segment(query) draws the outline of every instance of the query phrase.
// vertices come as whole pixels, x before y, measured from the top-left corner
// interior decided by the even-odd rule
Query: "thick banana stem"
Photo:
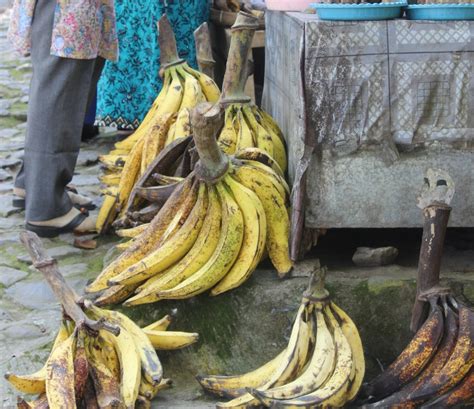
[[[101,329],[107,330],[117,336],[120,332],[120,328],[118,326],[108,323],[103,320],[96,321],[88,318],[79,305],[80,298],[72,288],[67,283],[59,271],[56,260],[48,256],[40,239],[34,232],[25,231],[20,234],[20,239],[27,249],[32,259],[33,266],[43,273],[46,280],[56,297],[60,302],[66,314],[75,322],[77,327],[85,327],[93,331],[97,331]]]
[[[429,290],[439,291],[440,275],[440,269],[446,231],[451,210],[451,207],[443,203],[432,203],[423,209],[424,224],[422,242],[420,252],[418,268],[417,291],[417,299],[413,308],[411,326],[412,331],[415,332],[419,329],[427,317],[428,307],[426,303],[418,298]]]
[[[203,22],[194,32],[194,36],[196,49],[196,54],[199,70],[203,73],[214,79],[214,71],[215,61],[212,52],[210,35],[208,26],[207,22]]]
[[[228,158],[220,149],[217,143],[217,136],[223,125],[223,112],[218,104],[213,106],[209,103],[201,103],[191,112],[191,122],[194,133],[194,140],[200,161],[196,166],[196,172],[199,178],[208,182],[214,183],[221,179],[227,171],[229,164]]]
[[[244,12],[239,12],[236,20],[231,29],[231,38],[229,51],[223,83],[221,102],[225,104],[229,102],[249,102],[250,98],[244,94],[244,90],[248,75],[248,59],[255,30],[258,28],[258,19],[252,15]]]
[[[329,299],[329,293],[325,287],[325,280],[327,271],[327,267],[321,267],[318,259],[314,266],[314,269],[311,274],[309,284],[307,289],[303,295],[304,299],[314,302],[325,301]]]
[[[177,48],[175,36],[172,27],[168,18],[165,13],[158,21],[158,39],[160,50],[160,58],[161,68],[164,68],[168,66],[177,64],[185,61],[179,58]]]

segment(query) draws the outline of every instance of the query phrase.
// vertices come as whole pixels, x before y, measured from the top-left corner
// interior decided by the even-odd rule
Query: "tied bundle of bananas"
[[[218,138],[219,145],[225,153],[232,154],[248,147],[256,147],[264,151],[274,158],[285,173],[287,165],[285,142],[280,129],[270,116],[256,106],[252,105],[249,97],[245,95],[244,90],[248,75],[248,59],[254,34],[258,26],[258,19],[250,14],[240,12],[232,28],[232,32],[229,52],[223,84],[223,88],[220,103],[226,107],[225,116],[225,124]]]
[[[266,249],[271,260],[282,277],[293,267],[289,255],[289,220],[287,207],[289,191],[278,164],[264,152],[254,148],[240,151],[236,156],[230,157],[222,153],[217,144],[215,136],[224,121],[219,105],[201,104],[191,114],[195,143],[200,160],[195,169],[176,189],[146,229],[137,236],[123,253],[107,267],[87,288],[87,292],[107,291],[115,302],[119,297],[125,299],[137,291],[135,296],[127,300],[127,305],[147,303],[165,299],[181,299],[191,297],[212,288],[211,295],[216,295],[237,287],[249,278],[264,254]]]
[[[417,296],[412,314],[411,328],[417,331],[414,337],[394,362],[377,377],[362,389],[361,398],[367,398],[365,408],[425,408],[472,407],[474,400],[474,311],[456,300],[451,294],[450,289],[440,286],[440,269],[445,235],[451,210],[449,205],[454,194],[454,182],[448,173],[440,169],[428,169],[425,174],[423,187],[417,201],[417,206],[423,211],[424,225],[419,259],[417,285]]]
[[[21,237],[33,259],[33,264],[42,272],[64,309],[63,320],[46,363],[41,369],[30,375],[5,374],[5,378],[19,391],[29,394],[40,394],[36,400],[29,402],[19,399],[19,408],[71,409],[80,408],[150,408],[150,402],[160,390],[171,386],[171,380],[163,378],[162,365],[154,349],[175,349],[184,347],[197,341],[199,334],[167,331],[172,319],[169,315],[142,329],[126,316],[119,312],[102,309],[94,305],[88,300],[80,301],[79,297],[68,285],[57,268],[55,260],[48,257],[39,239],[33,232],[23,232]]]
[[[362,383],[365,371],[365,363],[361,341],[356,327],[348,315],[329,298],[329,294],[324,288],[324,277],[325,269],[319,269],[312,278],[310,286],[303,298],[295,319],[287,347],[273,359],[257,369],[243,375],[225,376],[198,376],[197,380],[205,390],[219,396],[233,399],[225,403],[218,403],[217,408],[247,408],[261,406],[280,408],[336,408],[343,407],[355,398]]]
[[[361,407],[366,409],[379,408],[425,408],[472,407],[474,400],[474,312],[466,306],[458,303],[452,296],[436,296],[429,299],[430,305],[430,313],[427,319],[406,348],[389,367],[370,383],[364,386],[361,394],[369,398],[369,402]]]
[[[43,402],[52,409],[74,408],[78,407],[91,408],[134,408],[139,402],[142,408],[144,403],[153,399],[159,391],[172,385],[172,381],[162,377],[161,364],[154,349],[178,349],[189,345],[197,341],[198,334],[166,331],[172,319],[169,315],[141,329],[123,314],[90,306],[85,312],[92,317],[101,318],[119,326],[121,332],[116,336],[105,330],[100,330],[96,333],[91,333],[86,328],[75,327],[71,321],[63,320],[55,340],[50,354],[44,366],[33,374],[25,375],[6,374],[5,378],[19,391],[28,394],[40,394],[36,401],[26,402],[20,399],[20,407],[35,408]]]
[[[127,201],[136,182],[165,146],[180,138],[189,136],[191,132],[189,120],[189,110],[201,102],[216,102],[220,95],[219,89],[211,78],[204,74],[191,68],[186,62],[178,57],[175,37],[168,19],[165,14],[159,21],[159,39],[163,77],[163,87],[144,119],[136,131],[125,140],[117,143],[114,150],[99,158],[107,170],[100,180],[111,187],[107,192],[97,220],[97,229],[99,233],[106,230],[117,216],[125,213]]]

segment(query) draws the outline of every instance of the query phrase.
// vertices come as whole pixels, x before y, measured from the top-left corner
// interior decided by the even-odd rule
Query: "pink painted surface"
[[[310,4],[315,2],[315,0],[266,0],[266,5],[269,10],[292,11],[302,11],[308,8]]]

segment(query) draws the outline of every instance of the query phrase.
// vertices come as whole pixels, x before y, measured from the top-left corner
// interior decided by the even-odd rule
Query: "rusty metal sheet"
[[[427,167],[438,167],[448,171],[460,188],[453,204],[451,226],[474,226],[474,214],[471,208],[474,201],[474,44],[474,22],[420,22],[401,20],[377,22],[321,22],[315,14],[270,12],[266,14],[267,37],[265,84],[263,106],[278,122],[287,138],[289,153],[289,174],[293,187],[293,213],[304,211],[304,225],[310,228],[355,227],[412,227],[423,225],[412,198]]]

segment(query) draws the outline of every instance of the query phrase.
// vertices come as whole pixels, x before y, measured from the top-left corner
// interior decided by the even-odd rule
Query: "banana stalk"
[[[258,27],[258,19],[247,13],[239,12],[236,20],[231,29],[231,39],[225,73],[223,81],[221,103],[226,104],[233,102],[250,102],[251,98],[244,94],[245,85],[248,77],[248,60],[255,31]]]

